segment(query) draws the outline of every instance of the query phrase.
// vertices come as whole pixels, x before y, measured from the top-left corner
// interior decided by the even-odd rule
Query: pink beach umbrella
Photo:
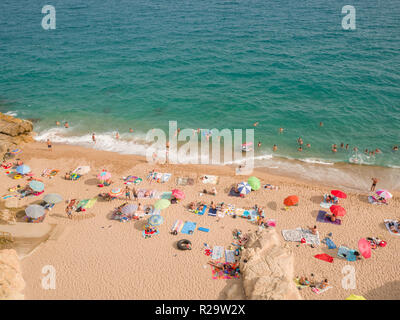
[[[111,173],[107,172],[108,171],[103,171],[99,174],[98,174],[97,178],[101,181],[105,181],[110,179],[111,177]]]
[[[376,194],[380,197],[386,200],[391,198],[393,197],[391,193],[388,191],[384,189],[380,189],[376,191]]]
[[[173,189],[172,192],[172,197],[173,195],[176,199],[180,200],[185,198],[185,196],[184,192],[178,189]]]

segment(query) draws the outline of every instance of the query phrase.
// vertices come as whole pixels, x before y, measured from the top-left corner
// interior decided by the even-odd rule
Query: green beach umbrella
[[[161,199],[157,201],[154,206],[155,209],[162,210],[170,206],[170,204],[171,204],[169,200],[165,199]]]
[[[50,193],[52,194],[47,194],[43,199],[46,203],[55,204],[60,202],[64,199],[61,196],[61,195],[54,193]]]
[[[247,182],[251,186],[252,190],[256,190],[260,189],[261,185],[260,180],[257,178],[253,176],[249,178]]]

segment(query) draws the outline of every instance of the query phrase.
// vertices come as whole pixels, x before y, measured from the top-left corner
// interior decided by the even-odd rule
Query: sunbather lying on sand
[[[337,221],[336,220],[336,215],[335,214],[331,214],[327,213],[326,216],[328,218],[333,222]]]

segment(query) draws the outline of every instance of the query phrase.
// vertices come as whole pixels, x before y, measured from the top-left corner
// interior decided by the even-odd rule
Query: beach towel
[[[172,196],[172,192],[162,192],[160,195],[160,199],[165,199],[170,200]]]
[[[219,180],[218,176],[208,175],[204,175],[200,178],[201,180],[204,184],[212,184],[216,185],[218,182],[218,178]]]
[[[214,260],[218,260],[222,258],[223,258],[224,252],[224,247],[220,246],[214,246],[212,250],[212,254],[211,258]]]
[[[226,215],[232,215],[236,214],[236,210],[235,205],[229,204],[227,204],[225,209],[222,212]]]
[[[294,281],[297,288],[304,288],[308,287],[308,285],[304,285],[300,284],[299,280],[300,280],[299,278],[295,278]]]
[[[171,176],[171,173],[165,173],[162,175],[161,182],[162,183],[164,183],[168,182]]]
[[[208,216],[214,216],[215,217],[217,213],[217,209],[214,209],[210,208],[208,214]]]
[[[198,230],[201,231],[205,232],[209,232],[209,229],[207,228],[202,227],[198,227]]]
[[[180,186],[193,185],[194,185],[194,180],[193,178],[185,177],[178,177],[176,180],[176,184]]]
[[[240,273],[235,273],[234,275],[230,275],[230,274],[225,272],[222,270],[211,265],[212,275],[212,279],[239,279],[240,275]],[[219,261],[215,261],[216,264],[220,264],[224,265]],[[237,264],[233,264],[233,268],[237,268]]]
[[[235,251],[233,250],[225,250],[225,259],[227,263],[235,263],[236,259],[235,258]]]
[[[335,249],[337,248],[334,242],[328,237],[324,238],[322,241],[322,243],[325,243],[328,247],[328,249]]]
[[[321,202],[320,205],[322,208],[328,209],[334,204],[331,203]]]
[[[331,263],[333,262],[333,257],[329,255],[324,253],[325,254],[318,254],[314,256],[315,258]]]
[[[313,235],[309,230],[303,229],[299,227],[299,228],[288,230],[282,230],[282,234],[285,240],[287,241],[300,242],[303,237],[305,239],[307,244],[311,244],[315,246],[320,246],[319,234],[318,230],[316,235]]]
[[[184,222],[185,221],[177,219],[179,220],[176,220],[171,229],[171,233],[172,232],[176,231],[177,233],[181,232],[182,229],[184,225]]]
[[[385,219],[384,222],[387,229],[392,235],[400,236],[400,227],[395,220]],[[390,230],[390,228],[389,224],[392,223],[394,224],[394,231]]]
[[[146,233],[146,231],[144,230],[142,231],[142,235],[145,239],[150,238],[155,235],[159,234],[159,230],[158,229],[153,233]]]
[[[195,231],[197,223],[192,222],[188,221],[187,223],[186,221],[181,231],[181,233],[188,234],[193,234],[194,230]]]
[[[320,210],[317,217],[316,221],[319,222],[325,223],[329,223],[337,225],[341,225],[341,219],[336,219],[335,221],[331,221],[328,217],[326,217],[327,212]]]
[[[331,288],[333,287],[331,286],[327,286],[326,288],[322,289],[315,287],[311,289],[314,293],[319,294],[323,293],[330,289]]]
[[[195,210],[198,212],[194,212],[198,215],[204,215],[205,211],[206,213],[207,206],[205,205],[204,204],[203,209],[202,211]]]
[[[355,255],[354,254],[355,250],[348,248],[344,246],[340,246],[337,253],[338,257],[346,259],[348,261],[353,262],[357,260]]]

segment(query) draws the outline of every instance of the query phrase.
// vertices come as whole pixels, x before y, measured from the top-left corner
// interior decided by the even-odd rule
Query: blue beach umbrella
[[[31,218],[36,219],[44,215],[45,214],[45,210],[42,206],[34,204],[35,205],[32,205],[28,206],[25,210],[26,215]]]
[[[44,183],[36,180],[32,180],[34,181],[29,182],[29,186],[32,190],[36,192],[40,192],[44,190]]]
[[[242,194],[247,194],[251,192],[251,186],[246,182],[242,182],[238,184],[238,191]]]
[[[25,175],[26,174],[30,172],[31,170],[29,166],[25,165],[21,165],[17,167],[16,170],[17,173]]]
[[[162,224],[164,220],[162,216],[160,215],[152,215],[148,220],[148,224],[151,226],[158,226]]]

